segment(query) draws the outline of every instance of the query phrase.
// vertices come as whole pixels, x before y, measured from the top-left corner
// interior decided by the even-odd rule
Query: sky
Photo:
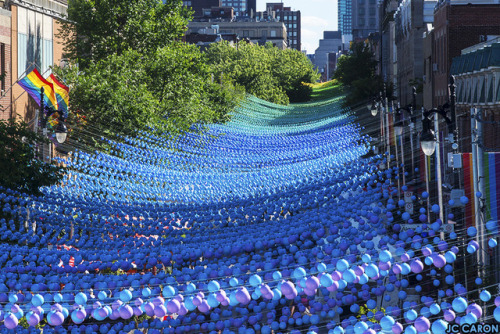
[[[301,28],[302,50],[307,50],[308,55],[314,52],[319,45],[319,41],[323,36],[323,31],[328,30],[337,30],[338,23],[337,20],[337,0],[283,0],[284,5],[287,7],[291,7],[292,10],[301,10]],[[264,11],[267,2],[280,2],[280,0],[269,1],[263,0],[257,0],[257,11]]]

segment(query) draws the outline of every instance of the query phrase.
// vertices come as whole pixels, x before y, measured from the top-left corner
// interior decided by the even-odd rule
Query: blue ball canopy
[[[73,333],[115,333],[147,330],[152,333],[236,332],[240,333],[303,332],[363,333],[392,332],[396,333],[441,332],[453,321],[477,321],[479,311],[469,296],[478,291],[468,291],[454,271],[459,257],[468,248],[474,252],[480,250],[472,228],[441,237],[442,221],[433,219],[436,213],[450,209],[433,204],[429,213],[421,200],[429,198],[429,194],[407,183],[400,190],[413,192],[414,213],[405,210],[407,202],[398,196],[399,174],[405,166],[396,169],[393,156],[390,167],[387,155],[373,155],[370,142],[351,111],[342,108],[342,97],[323,101],[279,106],[249,96],[224,124],[198,124],[176,136],[154,128],[128,135],[93,138],[103,149],[80,147],[60,161],[70,168],[62,184],[40,189],[42,196],[29,196],[10,189],[0,188],[1,217],[0,222],[0,331],[39,332],[38,325],[47,323],[43,333],[64,330]],[[490,248],[496,246],[497,222],[492,219],[486,223]],[[482,302],[500,307],[500,302],[482,285],[479,295]],[[415,293],[428,295],[415,302]],[[499,312],[492,307],[493,316],[498,322]],[[469,237],[465,246],[456,239]],[[439,304],[438,296],[452,303]],[[32,326],[27,331],[20,324]]]

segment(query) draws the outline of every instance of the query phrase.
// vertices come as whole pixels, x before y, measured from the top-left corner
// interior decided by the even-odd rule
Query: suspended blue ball
[[[435,204],[431,206],[433,207],[431,208],[433,212],[437,214],[438,213],[440,212],[440,208],[439,205]]]
[[[500,307],[496,307],[494,310],[493,314],[496,321],[499,322],[500,322]]]
[[[467,229],[467,233],[469,237],[475,237],[477,234],[477,229],[474,227],[472,226]]]
[[[75,297],[75,303],[79,305],[85,305],[87,301],[87,296],[83,292],[79,292]]]
[[[463,195],[460,199],[460,202],[464,205],[466,205],[469,201],[468,197],[464,196]]]
[[[423,191],[421,196],[423,199],[427,199],[429,197],[429,193],[425,191]]]
[[[458,297],[453,300],[452,305],[454,311],[459,313],[464,312],[467,307],[467,302],[464,298],[460,297]]]
[[[487,302],[491,299],[491,295],[489,291],[485,290],[483,290],[480,294],[480,298],[483,302]]]
[[[486,228],[490,231],[496,231],[497,227],[497,222],[493,220],[490,220],[486,222]]]
[[[495,239],[492,238],[488,240],[488,246],[491,248],[495,248],[497,246],[497,242],[496,239]]]

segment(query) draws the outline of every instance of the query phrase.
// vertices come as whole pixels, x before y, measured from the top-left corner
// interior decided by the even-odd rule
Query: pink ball
[[[418,259],[416,259],[412,261],[410,265],[411,271],[414,273],[419,273],[423,271],[424,267],[423,263]]]
[[[135,316],[140,316],[144,313],[143,312],[140,307],[133,307],[133,312]]]
[[[164,317],[167,313],[167,311],[164,305],[157,305],[159,306],[155,306],[154,311],[154,315],[158,317]]]
[[[397,322],[392,326],[392,332],[395,334],[399,334],[403,332],[403,327],[401,323]]]
[[[314,276],[310,276],[312,277],[307,278],[306,283],[306,288],[310,290],[315,290],[319,288],[320,283],[318,278]]]
[[[60,312],[54,312],[56,313],[52,313],[52,314],[50,317],[51,322],[53,326],[57,326],[61,325],[64,321],[64,315]]]
[[[443,268],[446,264],[446,260],[444,256],[440,254],[436,256],[435,256],[433,260],[433,264],[438,268]]]
[[[192,301],[194,306],[198,306],[202,303],[202,299],[201,297],[197,295],[197,297],[196,295],[193,299],[193,301]]]
[[[219,301],[221,304],[226,297],[226,294],[224,290],[221,290],[216,293],[216,297],[217,301]]]
[[[198,310],[203,313],[206,313],[210,311],[210,309],[211,309],[206,300],[203,300],[201,304],[198,306]]]
[[[5,316],[4,323],[5,327],[9,329],[13,329],[17,327],[18,325],[18,321],[17,317],[13,314],[9,314],[6,318]]]
[[[184,303],[181,303],[178,313],[181,316],[183,316],[187,314],[188,312],[187,308],[185,307]]]
[[[134,313],[132,307],[128,305],[124,305],[119,309],[120,315],[120,317],[123,319],[128,319],[132,317]]]
[[[393,272],[396,274],[400,274],[402,270],[401,266],[399,264],[395,264],[392,268]]]
[[[176,313],[178,312],[180,308],[180,304],[178,300],[174,299],[171,299],[167,304],[167,311],[172,314]]]
[[[236,300],[240,303],[244,305],[248,304],[249,303],[251,299],[250,295],[245,287],[238,289],[238,291],[236,293]]]
[[[478,319],[481,318],[482,314],[482,310],[480,306],[474,302],[467,307],[466,311],[467,315],[469,313],[473,313]]]
[[[39,324],[40,320],[40,316],[38,314],[34,313],[27,319],[28,324],[33,327],[37,326]]]
[[[418,332],[425,332],[430,328],[430,324],[429,320],[425,317],[421,317],[423,316],[416,318],[414,325]]]

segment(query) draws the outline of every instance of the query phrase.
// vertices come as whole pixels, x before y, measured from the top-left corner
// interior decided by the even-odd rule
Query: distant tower
[[[188,1],[183,1],[183,4],[188,7],[191,7],[194,11],[194,17],[199,17],[203,16],[203,9],[209,9],[212,7],[217,7],[221,6],[221,0],[186,0]]]
[[[239,16],[244,15],[247,9],[247,5],[248,1],[246,0],[221,0],[223,8],[224,7],[233,7],[234,9],[235,14]],[[255,0],[254,3],[256,2]]]
[[[352,4],[351,0],[338,0],[338,28],[342,35],[352,35]]]
[[[251,16],[250,15],[252,14],[255,15],[256,11],[256,0],[247,0],[247,9],[246,7],[247,15]]]
[[[266,3],[266,9],[275,12],[276,18],[277,19],[285,24],[287,31],[288,38],[289,48],[295,49],[301,51],[301,11],[292,11],[290,7],[285,7],[282,1],[279,3]]]

